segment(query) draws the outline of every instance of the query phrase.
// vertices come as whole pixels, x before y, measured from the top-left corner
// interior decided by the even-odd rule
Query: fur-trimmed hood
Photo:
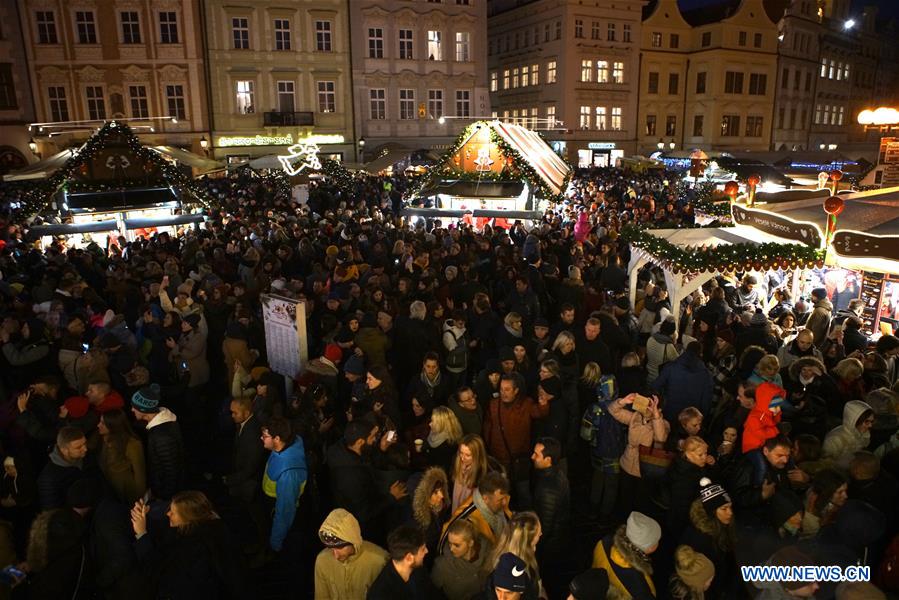
[[[614,534],[613,543],[613,548],[618,551],[623,559],[627,562],[630,567],[641,572],[645,575],[652,575],[653,571],[651,562],[647,555],[640,551],[626,536],[626,526],[622,524]]]
[[[733,526],[725,526],[716,519],[708,514],[699,499],[695,499],[691,505],[689,515],[690,521],[697,531],[710,537],[714,541],[716,546],[723,552],[728,552],[732,550],[734,541]]]
[[[415,490],[412,502],[412,509],[413,515],[416,521],[422,528],[427,529],[434,517],[429,502],[431,494],[438,482],[442,483],[445,501],[448,494],[448,481],[446,473],[440,467],[430,467],[424,473],[418,485]]]
[[[822,361],[815,357],[811,356],[806,356],[797,359],[790,364],[789,369],[789,374],[792,379],[796,381],[799,381],[800,372],[803,367],[816,367],[822,375],[828,372]]]

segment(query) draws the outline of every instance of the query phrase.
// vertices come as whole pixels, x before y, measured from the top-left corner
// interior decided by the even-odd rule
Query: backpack
[[[586,411],[583,417],[580,436],[589,443],[594,457],[608,460],[619,459],[624,450],[627,439],[627,432],[625,426],[616,420],[608,410],[608,403],[617,400],[617,391],[614,377],[603,376],[597,387],[597,400]]]
[[[468,365],[468,353],[467,340],[465,334],[461,336],[457,337],[452,331],[448,331],[454,338],[456,342],[455,348],[446,353],[445,362],[445,366],[449,369],[457,371],[464,371]]]

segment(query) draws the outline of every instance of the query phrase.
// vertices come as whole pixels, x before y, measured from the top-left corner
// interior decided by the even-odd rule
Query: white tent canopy
[[[44,179],[48,178],[65,165],[65,164],[76,152],[72,149],[66,149],[45,159],[41,160],[26,167],[3,176],[3,180],[8,182]]]
[[[738,225],[733,227],[721,228],[658,229],[646,230],[651,234],[679,247],[691,246],[696,247],[706,246],[710,248],[726,245],[746,243],[759,245],[765,243],[791,244],[796,242],[765,233],[748,226]],[[628,266],[629,280],[629,297],[632,305],[635,303],[639,270],[647,263],[654,263],[662,268],[672,308],[672,314],[676,323],[680,316],[678,308],[683,300],[706,283],[719,275],[718,271],[705,271],[698,273],[675,273],[663,265],[652,254],[632,245],[630,262]]]

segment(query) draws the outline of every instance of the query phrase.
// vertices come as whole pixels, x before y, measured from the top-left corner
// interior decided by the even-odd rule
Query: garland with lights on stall
[[[701,182],[693,188],[694,196],[692,203],[695,211],[700,212],[712,217],[723,217],[730,219],[731,215],[731,211],[729,198],[720,191],[715,183],[711,182]],[[678,198],[685,202],[688,198],[689,185],[687,181],[682,179],[676,186],[676,191]]]
[[[23,199],[19,214],[20,219],[25,220],[45,210],[49,205],[54,194],[65,185],[70,192],[96,192],[125,190],[150,184],[150,174],[155,168],[162,174],[162,182],[167,186],[176,186],[188,194],[192,201],[207,208],[213,204],[213,200],[204,187],[198,184],[180,169],[165,159],[157,152],[143,145],[127,124],[113,120],[105,123],[66,162],[62,167],[48,179],[38,185],[30,197]],[[147,173],[147,178],[121,180],[110,184],[104,183],[70,182],[76,173],[83,173],[87,162],[95,158],[98,152],[104,149],[112,135],[123,135],[128,148],[138,159],[144,161],[144,169]]]
[[[750,270],[761,271],[772,269],[820,268],[824,266],[824,251],[801,244],[766,243],[760,244],[745,243],[711,246],[688,246],[682,247],[656,236],[644,229],[629,224],[621,230],[621,237],[634,247],[652,256],[653,262],[676,273],[701,272],[705,271],[714,272],[748,271]]]
[[[458,136],[452,145],[443,155],[438,162],[418,184],[409,188],[407,196],[411,198],[417,197],[426,184],[434,179],[441,179],[468,182],[487,182],[494,183],[524,180],[531,188],[536,197],[556,202],[564,200],[563,194],[554,194],[534,168],[523,158],[519,152],[491,127],[489,129],[490,140],[505,156],[505,162],[501,171],[469,172],[459,170],[452,165],[452,157],[461,150],[478,128],[485,126],[481,123],[472,123]],[[560,188],[564,191],[567,187],[574,170],[570,168]]]
[[[342,164],[335,160],[322,158],[320,159],[321,167],[321,172],[331,184],[335,186],[341,191],[347,194],[353,193],[354,187],[354,176]]]

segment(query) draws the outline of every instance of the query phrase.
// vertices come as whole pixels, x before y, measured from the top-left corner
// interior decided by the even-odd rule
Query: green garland
[[[691,247],[681,247],[654,235],[650,232],[629,224],[622,229],[621,237],[631,245],[651,255],[656,263],[675,272],[728,272],[733,271],[802,268],[823,267],[824,252],[802,244],[789,244],[769,243],[757,244],[745,243],[713,246]]]
[[[108,121],[86,141],[83,146],[58,170],[48,179],[39,183],[22,197],[18,218],[25,220],[39,213],[48,207],[54,195],[66,184],[73,184],[72,191],[92,191],[108,189],[126,189],[151,184],[150,176],[155,169],[161,174],[161,178],[155,178],[155,184],[176,187],[186,193],[185,204],[198,203],[207,209],[214,202],[204,187],[196,183],[187,175],[164,158],[157,152],[143,145],[127,124],[115,121]],[[73,181],[73,178],[81,167],[94,158],[99,151],[105,148],[111,137],[123,134],[129,151],[149,168],[145,168],[148,174],[146,179],[118,181],[114,183],[93,185],[87,182]]]
[[[729,199],[718,190],[715,183],[706,181],[698,184],[695,188],[695,196],[692,203],[695,209],[705,214],[715,217],[731,217],[731,212]],[[688,184],[686,180],[681,180],[678,185],[678,195],[682,200],[686,198],[689,188]]]
[[[349,194],[354,190],[354,177],[342,164],[332,159],[321,159],[321,171],[329,181],[344,193]]]

